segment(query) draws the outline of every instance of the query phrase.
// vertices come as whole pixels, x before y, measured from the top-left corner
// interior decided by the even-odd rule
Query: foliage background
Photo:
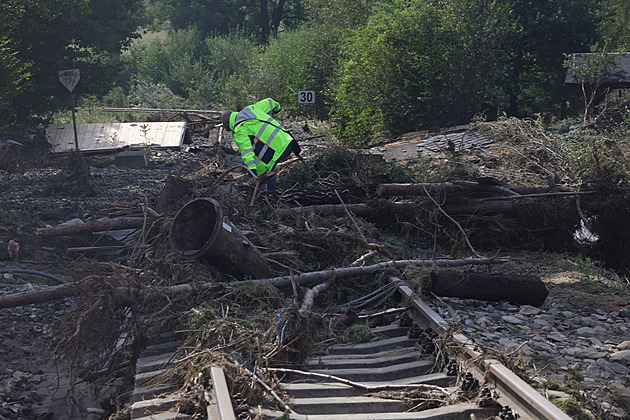
[[[329,119],[338,138],[352,145],[365,145],[410,131],[467,123],[476,118],[493,119],[501,115],[524,117],[542,115],[548,122],[578,114],[582,105],[581,93],[564,87],[566,53],[598,51],[626,51],[630,45],[630,4],[620,0],[533,1],[527,0],[269,0],[244,4],[234,0],[51,0],[47,2],[7,0],[0,5],[0,124],[51,120],[59,109],[68,109],[70,100],[57,81],[58,69],[81,68],[82,80],[77,92],[80,104],[115,106],[182,107],[217,109],[238,109],[269,95],[281,102],[288,118]],[[313,105],[297,105],[296,95],[299,90],[315,90],[318,102]]]

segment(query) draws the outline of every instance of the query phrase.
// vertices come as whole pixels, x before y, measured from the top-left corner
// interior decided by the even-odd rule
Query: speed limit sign
[[[299,91],[298,94],[298,103],[315,103],[315,91]]]

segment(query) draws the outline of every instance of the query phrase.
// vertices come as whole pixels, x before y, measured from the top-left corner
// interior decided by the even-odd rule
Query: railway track
[[[413,290],[401,282],[398,289],[404,314],[394,323],[373,328],[372,332],[381,338],[376,341],[351,345],[335,345],[328,348],[327,354],[310,358],[301,370],[274,368],[281,379],[282,390],[290,399],[286,405],[290,410],[278,411],[258,408],[250,413],[250,418],[312,420],[381,420],[432,419],[455,420],[461,419],[540,420],[571,420],[568,416],[497,360],[483,354],[467,336],[449,331],[449,325],[423,300],[414,296]],[[217,371],[213,373],[213,389],[206,398],[209,402],[208,417],[212,420],[229,420],[237,418],[232,410],[229,391],[221,372]],[[451,347],[445,349],[446,336]],[[404,390],[408,391],[403,399],[400,393]],[[393,277],[390,281],[401,281]]]

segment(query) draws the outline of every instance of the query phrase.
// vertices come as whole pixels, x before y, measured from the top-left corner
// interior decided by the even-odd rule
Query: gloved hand
[[[248,186],[253,187],[255,186],[258,180],[258,178],[253,176],[250,176],[248,180]]]

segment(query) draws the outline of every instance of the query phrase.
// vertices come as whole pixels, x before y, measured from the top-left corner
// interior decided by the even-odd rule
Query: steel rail
[[[473,342],[467,337],[460,333],[454,333],[452,339],[465,350],[465,358],[474,369],[474,374],[479,380],[483,379],[495,386],[500,397],[498,402],[508,406],[518,414],[520,419],[545,420],[571,420],[571,418],[500,362],[495,359],[486,357],[483,353],[479,352]],[[408,285],[401,285],[397,288],[414,312],[414,320],[425,328],[429,327],[437,333],[444,333],[448,331],[448,323],[421,299],[417,297],[414,291]],[[398,281],[398,278],[392,277],[389,281]]]
[[[230,393],[223,369],[218,367],[211,367],[211,375],[214,400],[208,395],[205,396],[208,403],[207,411],[207,416],[209,419],[224,420],[236,420],[236,416],[234,411]],[[216,409],[217,418],[212,414],[213,409]]]

